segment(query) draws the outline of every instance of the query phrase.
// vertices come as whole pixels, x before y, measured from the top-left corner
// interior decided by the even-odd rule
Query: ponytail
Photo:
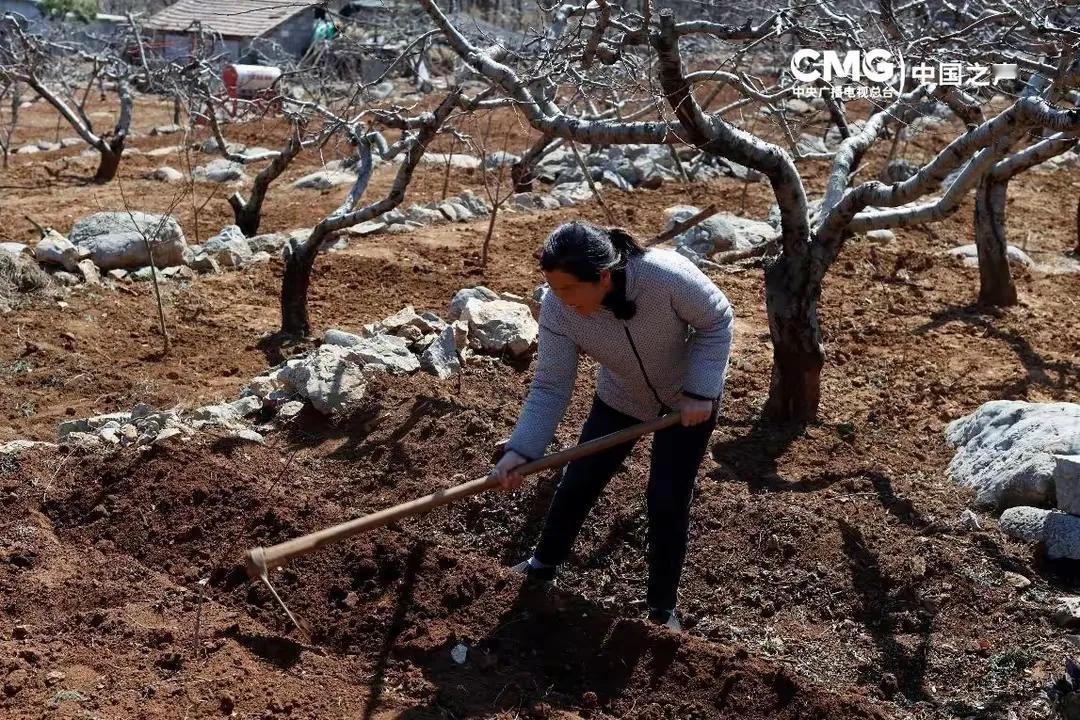
[[[620,227],[607,228],[607,235],[613,247],[620,257],[619,266],[625,266],[626,262],[632,257],[643,254],[647,249],[643,246],[624,229]]]

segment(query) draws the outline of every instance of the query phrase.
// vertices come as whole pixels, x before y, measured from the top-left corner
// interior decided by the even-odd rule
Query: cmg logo
[[[816,83],[820,78],[831,84],[835,78],[843,78],[856,83],[864,80],[887,85],[898,76],[898,86],[894,91],[902,94],[904,81],[904,66],[902,57],[897,53],[894,59],[893,51],[877,48],[866,51],[852,50],[840,52],[833,50],[818,50],[810,48],[796,50],[789,65],[795,80],[805,83]]]

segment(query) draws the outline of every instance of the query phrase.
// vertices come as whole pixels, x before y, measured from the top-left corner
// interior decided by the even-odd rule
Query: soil
[[[1080,276],[1016,272],[1020,305],[999,311],[976,306],[978,274],[937,254],[972,238],[970,203],[945,223],[897,231],[896,243],[881,247],[852,241],[826,279],[821,314],[828,351],[820,419],[802,431],[765,424],[758,417],[768,390],[771,356],[760,269],[731,268],[710,273],[737,308],[736,341],[722,419],[699,477],[690,550],[680,596],[687,631],[679,636],[643,623],[646,442],[642,441],[599,503],[556,590],[527,589],[507,567],[529,554],[557,475],[540,475],[519,493],[489,493],[321,550],[270,576],[278,593],[311,630],[305,639],[261,583],[247,581],[242,553],[482,475],[515,422],[532,369],[499,361],[468,366],[460,381],[417,376],[373,383],[365,408],[331,420],[309,411],[263,446],[212,440],[104,455],[34,448],[0,466],[0,706],[5,717],[478,718],[1041,718],[1041,690],[1074,648],[1048,615],[1056,596],[1080,590],[1077,564],[1043,562],[1039,551],[1005,539],[984,513],[975,528],[960,519],[969,498],[948,481],[943,426],[991,399],[1076,400],[1080,382]],[[0,348],[0,439],[54,440],[57,421],[147,404],[193,406],[231,398],[273,358],[281,265],[276,263],[165,286],[172,351],[162,358],[150,287],[78,290],[65,299],[31,297],[3,319]],[[605,220],[596,202],[565,210],[501,215],[486,272],[478,264],[486,221],[362,239],[316,263],[310,311],[316,327],[354,330],[410,304],[442,313],[456,289],[477,284],[528,294],[540,280],[533,255],[548,230],[569,217]],[[167,188],[144,178],[161,160],[137,154],[123,161],[119,183],[87,185],[94,159],[74,159],[79,149],[15,158],[1,177],[0,234],[18,242],[33,239],[24,213],[66,232],[75,218],[130,201],[146,212],[168,208]],[[1063,254],[1075,244],[1076,172],[1028,173],[1010,184],[1009,233],[1036,258]],[[663,208],[683,202],[764,218],[772,201],[767,187],[728,179],[626,194],[603,190],[616,220],[644,238],[663,228]],[[311,152],[271,190],[264,231],[311,227],[344,193],[291,190],[286,183],[322,164]],[[232,221],[221,189],[196,216],[188,201],[176,213],[192,242]],[[591,398],[593,372],[586,367],[555,445],[573,445]],[[234,128],[230,137],[272,148],[281,128],[270,122]],[[407,203],[440,197],[444,175],[435,168],[418,174]],[[24,139],[43,138],[56,119],[35,104]],[[147,103],[136,130],[169,122],[168,106]],[[449,191],[483,190],[478,176],[455,169]],[[945,136],[927,134],[907,147],[910,158],[940,146]],[[806,185],[820,191],[826,170],[820,163],[807,167]],[[143,151],[179,141],[142,135],[132,142]],[[394,170],[380,167],[369,193],[385,192]],[[469,648],[464,664],[450,657],[459,643]],[[198,185],[200,203],[215,189]]]

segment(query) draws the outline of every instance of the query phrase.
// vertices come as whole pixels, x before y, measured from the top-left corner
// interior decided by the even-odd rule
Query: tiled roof
[[[270,31],[291,17],[320,2],[320,0],[180,0],[145,21],[144,26],[147,30],[170,31],[183,31],[191,29],[193,23],[200,22],[203,28],[225,36],[242,37],[258,37]]]

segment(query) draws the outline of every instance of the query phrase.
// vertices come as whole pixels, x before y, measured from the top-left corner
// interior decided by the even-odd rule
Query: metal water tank
[[[230,64],[224,67],[222,73],[222,80],[229,94],[233,96],[241,96],[255,93],[270,88],[283,72],[277,67],[256,65]]]

